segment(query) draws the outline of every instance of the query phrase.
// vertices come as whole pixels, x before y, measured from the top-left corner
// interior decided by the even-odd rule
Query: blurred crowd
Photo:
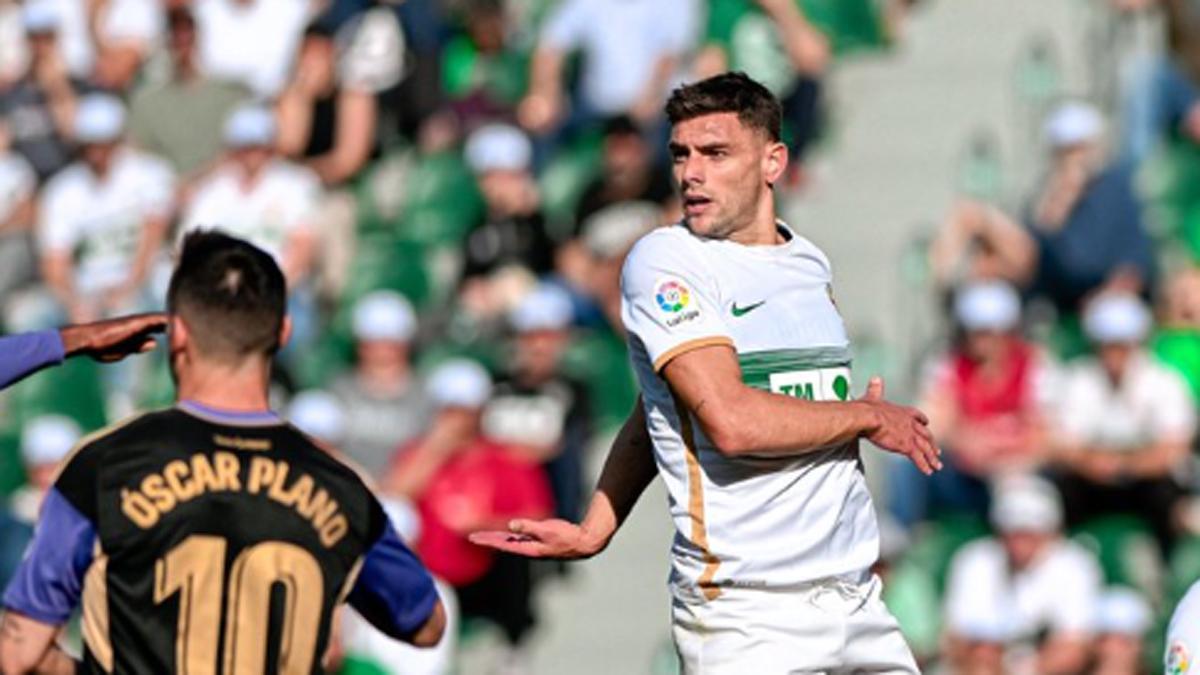
[[[619,316],[619,267],[636,238],[680,215],[665,151],[664,97],[679,82],[737,68],[763,82],[783,100],[791,166],[780,195],[802,200],[813,178],[810,157],[837,116],[828,74],[850,54],[885,52],[903,38],[904,0],[0,0],[0,329],[15,332],[160,307],[175,245],[188,230],[219,226],[270,251],[287,275],[295,333],[274,374],[273,400],[297,426],[343,451],[375,479],[401,531],[437,577],[456,629],[440,649],[422,653],[391,643],[349,614],[337,644],[343,673],[450,673],[462,643],[492,629],[508,647],[495,672],[526,672],[538,587],[571,569],[490,553],[468,543],[466,533],[523,517],[579,518],[592,479],[588,467],[635,402]],[[1164,618],[1200,571],[1200,476],[1194,468],[1200,383],[1200,6],[1189,0],[1112,0],[1102,10],[1116,23],[1156,16],[1162,48],[1129,56],[1109,100],[1066,99],[1046,106],[1040,123],[1043,157],[1030,193],[1014,200],[965,198],[949,206],[928,251],[928,270],[950,331],[932,349],[912,399],[928,413],[948,466],[929,480],[902,462],[887,463],[881,513],[886,596],[925,670],[952,673],[1140,673],[1158,669]],[[0,410],[0,582],[16,563],[56,465],[82,435],[139,410],[170,404],[174,390],[164,359],[151,357],[106,367],[75,360],[4,393]]]

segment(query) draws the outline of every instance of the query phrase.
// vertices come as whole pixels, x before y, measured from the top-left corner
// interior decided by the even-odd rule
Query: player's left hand
[[[470,534],[468,539],[474,544],[532,558],[578,559],[592,557],[603,548],[603,543],[595,541],[582,526],[560,519],[534,520],[518,519],[510,522],[508,531],[483,531]]]
[[[67,356],[85,354],[98,361],[105,362],[117,361],[131,354],[150,351],[155,345],[154,335],[165,331],[168,317],[162,313],[147,313],[89,323],[72,325],[59,329]]]
[[[884,384],[882,378],[874,377],[870,381],[866,392],[860,401],[871,405],[878,421],[873,431],[864,436],[883,450],[906,456],[922,473],[929,475],[942,468],[941,453],[928,426],[929,420],[920,410],[895,404],[884,400]]]

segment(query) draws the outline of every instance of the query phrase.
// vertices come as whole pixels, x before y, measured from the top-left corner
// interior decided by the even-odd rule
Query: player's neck
[[[749,225],[736,231],[729,236],[730,240],[746,246],[772,246],[785,243],[785,239],[779,230],[773,201],[768,201],[759,208],[754,218]]]
[[[212,408],[234,412],[262,412],[270,410],[268,387],[270,372],[270,362],[260,359],[253,359],[236,365],[195,363],[179,374],[177,397],[179,401],[191,401]]]

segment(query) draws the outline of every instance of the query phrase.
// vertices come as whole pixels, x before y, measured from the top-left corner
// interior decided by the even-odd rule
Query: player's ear
[[[776,184],[783,175],[787,167],[788,161],[788,150],[786,145],[781,142],[771,142],[767,146],[763,159],[763,172],[766,183],[772,186]]]
[[[178,314],[170,314],[168,320],[168,348],[169,352],[174,353],[183,350],[190,339],[188,330],[186,324]]]
[[[281,349],[285,347],[288,343],[292,334],[293,326],[290,317],[285,315],[281,324],[278,342],[278,348]]]

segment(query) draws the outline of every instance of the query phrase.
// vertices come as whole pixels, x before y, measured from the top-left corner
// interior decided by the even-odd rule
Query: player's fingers
[[[927,415],[919,409],[914,407],[911,407],[907,409],[916,421],[923,425],[927,425],[929,422]]]
[[[138,348],[137,351],[140,353],[145,353],[153,350],[157,345],[157,343],[155,339],[151,337],[147,337]]]
[[[866,391],[863,396],[863,399],[870,401],[880,400],[883,398],[884,388],[883,379],[877,376],[870,378]]]
[[[908,454],[910,460],[918,469],[923,474],[927,476],[932,474],[932,469],[923,454],[917,449],[915,449]]]

